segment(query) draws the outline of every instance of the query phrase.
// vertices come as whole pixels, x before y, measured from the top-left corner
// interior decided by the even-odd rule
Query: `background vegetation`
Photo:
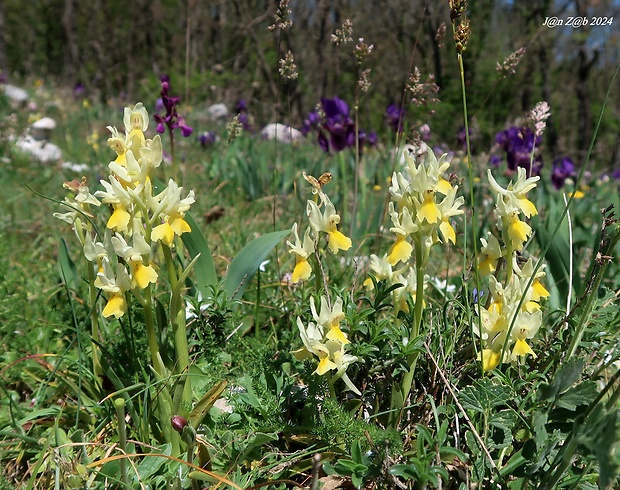
[[[619,105],[615,73],[620,60],[617,25],[550,29],[542,25],[548,15],[620,16],[618,2],[472,1],[467,12],[473,32],[464,59],[473,153],[471,164],[456,137],[463,124],[460,75],[447,2],[291,1],[292,28],[270,31],[278,5],[274,2],[232,1],[102,1],[52,0],[26,3],[6,0],[0,4],[0,66],[6,80],[29,90],[29,104],[16,108],[0,94],[0,417],[0,489],[117,488],[194,489],[208,487],[246,488],[326,488],[413,489],[440,488],[615,488],[620,465],[620,365],[617,243],[620,227],[613,213],[620,207],[619,182],[608,174],[620,168]],[[194,431],[177,435],[203,473],[193,472],[169,444],[170,420],[159,415],[160,394],[177,383],[175,345],[167,315],[171,295],[161,268],[157,301],[158,340],[169,377],[163,381],[153,374],[143,309],[135,299],[122,319],[102,319],[103,297],[91,302],[84,258],[70,225],[52,217],[66,193],[62,183],[86,176],[93,192],[109,173],[108,124],[122,128],[122,107],[143,100],[151,116],[147,138],[155,136],[153,118],[164,72],[184,101],[178,108],[195,131],[188,139],[175,132],[175,160],[180,167],[179,184],[197,193],[190,213],[208,243],[217,279],[225,279],[235,256],[256,237],[307,224],[306,201],[314,197],[302,171],[317,177],[328,170],[334,179],[323,187],[342,218],[338,228],[354,241],[347,254],[316,252],[330,280],[326,288],[313,262],[316,280],[296,285],[289,281],[296,259],[281,242],[265,259],[240,298],[232,299],[220,281],[203,297],[197,295],[193,272],[182,293],[197,313],[186,316],[194,408],[207,399]],[[545,319],[530,344],[535,354],[484,373],[476,359],[476,303],[489,305],[490,288],[475,289],[475,247],[494,225],[494,199],[486,175],[495,134],[519,120],[540,100],[548,100],[552,111],[541,147],[545,163],[536,189],[528,195],[540,213],[529,221],[535,234],[515,260],[520,266],[530,257],[544,258],[549,299],[540,299]],[[464,198],[465,215],[452,217],[457,243],[437,245],[427,266],[428,281],[419,335],[411,335],[416,296],[408,295],[395,311],[394,285],[382,280],[368,290],[369,255],[386,253],[393,242],[387,210],[389,178],[400,167],[396,134],[386,125],[384,111],[390,101],[407,108],[406,137],[429,123],[432,143],[454,154],[447,177]],[[343,329],[352,341],[348,352],[361,358],[346,371],[362,397],[313,373],[317,362],[299,360],[291,353],[302,345],[295,319],[312,320],[310,296],[318,303],[325,292],[344,299]],[[275,119],[298,127],[321,98],[337,95],[357,108],[361,127],[380,132],[377,146],[325,154],[313,134],[294,145],[262,140],[254,130]],[[15,148],[15,139],[43,114],[58,121],[51,140],[63,149],[64,162],[41,164]],[[239,99],[247,99],[253,129],[229,140],[230,128],[207,117],[207,106],[222,101],[232,110]],[[417,106],[406,86],[415,66],[436,80],[440,102]],[[584,175],[572,175],[563,190],[576,191],[567,220],[564,192],[553,187],[551,160],[570,155]],[[93,339],[89,322],[93,313],[100,318],[101,384],[92,365]],[[523,45],[528,49],[515,73],[502,79],[495,66]],[[286,82],[277,67],[287,50],[294,52],[299,79]],[[350,17],[356,42],[336,48],[330,37]],[[360,68],[352,47],[361,36],[375,47]],[[411,372],[412,391],[395,409],[393,392]],[[170,140],[164,135],[165,160],[156,176],[163,180],[170,168]],[[359,92],[360,71],[371,67],[369,92]],[[502,164],[494,173],[502,186],[515,179]],[[215,131],[217,139],[203,146],[197,136],[205,130]],[[185,267],[191,259],[179,244],[175,264]],[[588,151],[601,113],[601,123],[588,159]]]
[[[231,109],[239,98],[247,99],[258,126],[279,120],[297,127],[322,97],[339,96],[352,104],[357,80],[357,65],[351,51],[335,46],[329,39],[346,18],[353,22],[355,40],[362,37],[376,48],[365,64],[372,69],[370,87],[360,111],[361,127],[381,132],[384,109],[391,101],[400,105],[409,75],[417,65],[423,75],[434,74],[442,103],[431,115],[426,108],[411,109],[410,120],[429,124],[445,143],[453,146],[462,121],[454,116],[460,108],[460,82],[450,40],[437,35],[445,23],[450,31],[448,2],[347,0],[290,1],[294,29],[269,31],[278,2],[241,0],[177,1],[173,0],[80,2],[76,0],[45,0],[24,3],[16,0],[5,0],[0,6],[0,69],[12,79],[38,78],[64,86],[84,83],[88,94],[102,101],[120,98],[154,104],[160,74],[169,73],[186,101],[198,110],[222,101]],[[471,2],[469,10],[473,33],[465,58],[469,108],[476,126],[474,151],[483,152],[509,121],[541,100],[548,101],[553,110],[544,145],[553,157],[567,155],[577,163],[583,163],[592,135],[593,120],[610,76],[618,62],[620,41],[616,25],[549,28],[543,25],[545,17],[620,17],[618,1],[535,1],[479,0]],[[620,166],[619,115],[618,97],[612,97],[592,157],[596,168],[609,171]],[[515,75],[499,82],[495,64],[523,46],[527,51]],[[295,57],[300,78],[283,84],[278,72],[278,60],[290,49]]]

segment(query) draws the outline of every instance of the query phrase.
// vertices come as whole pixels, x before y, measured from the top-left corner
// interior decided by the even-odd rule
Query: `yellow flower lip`
[[[293,283],[297,283],[302,280],[308,280],[310,277],[312,272],[312,268],[306,259],[303,259],[298,256],[297,258],[297,262],[293,271],[291,280]]]
[[[115,293],[109,298],[107,303],[102,312],[102,315],[105,317],[113,316],[116,318],[120,318],[126,311],[127,306],[124,297],[122,293]]]
[[[345,251],[350,249],[352,245],[351,239],[345,236],[342,232],[336,230],[328,233],[328,247],[333,253],[337,253],[340,249]]]
[[[388,255],[387,260],[392,266],[396,264],[401,261],[405,264],[409,259],[413,251],[413,246],[406,240],[404,236],[398,235],[397,241],[393,245]]]

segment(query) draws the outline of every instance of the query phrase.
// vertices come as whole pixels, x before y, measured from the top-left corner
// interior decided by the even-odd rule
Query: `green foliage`
[[[223,286],[229,297],[233,299],[239,299],[243,294],[253,276],[259,268],[259,266],[283,238],[291,233],[289,230],[268,233],[256,239],[249,243],[235,256],[230,265]]]
[[[69,226],[50,218],[57,206],[32,192],[60,201],[62,182],[80,177],[68,169],[35,163],[14,148],[10,135],[20,133],[27,125],[27,109],[16,113],[0,95],[0,176],[4,182],[0,213],[0,344],[0,459],[6,468],[0,488],[40,488],[99,488],[118,486],[186,489],[228,479],[240,488],[310,486],[318,483],[321,467],[329,475],[339,475],[356,488],[443,488],[469,485],[481,488],[615,488],[620,465],[618,306],[617,224],[608,206],[619,203],[616,183],[590,181],[590,193],[573,201],[569,218],[553,233],[565,209],[560,194],[542,180],[533,198],[541,216],[531,221],[535,236],[517,259],[544,256],[550,299],[539,301],[544,313],[539,333],[528,341],[535,353],[480,375],[477,307],[470,302],[476,262],[472,244],[493,227],[493,207],[484,178],[487,162],[475,155],[489,147],[497,130],[522,110],[514,93],[522,84],[517,77],[496,81],[494,53],[508,46],[491,46],[492,27],[483,25],[467,53],[466,85],[480,130],[469,182],[463,156],[457,153],[448,177],[475,206],[477,229],[471,230],[470,212],[450,220],[457,230],[456,245],[441,244],[428,258],[424,308],[416,308],[417,294],[398,296],[407,276],[366,280],[370,253],[380,256],[393,244],[386,202],[386,180],[397,164],[390,147],[366,148],[360,159],[351,152],[325,156],[311,138],[290,147],[246,133],[227,144],[223,128],[207,120],[200,102],[186,116],[195,129],[216,129],[221,140],[203,150],[194,138],[175,141],[176,154],[182,156],[184,187],[196,190],[196,201],[186,219],[192,230],[168,258],[181,277],[177,285],[153,297],[153,329],[165,371],[155,371],[147,325],[150,310],[137,297],[121,319],[104,320],[100,314],[102,296],[90,296],[87,272]],[[226,22],[220,56],[246,67],[216,66],[190,67],[186,89],[196,101],[249,90],[258,73],[272,79],[265,87],[253,86],[254,100],[270,115],[319,96],[311,90],[321,75],[327,91],[336,79],[344,99],[356,92],[358,63],[346,54],[324,51],[326,61],[340,59],[340,72],[302,73],[298,85],[276,86],[279,53],[273,38],[248,39]],[[67,159],[88,162],[89,185],[96,186],[110,158],[103,127],[118,117],[117,103],[98,104],[93,96],[84,107],[48,83],[31,91],[40,108],[58,119],[57,137]],[[286,278],[295,265],[295,256],[279,245],[293,223],[307,220],[306,199],[313,199],[301,174],[333,173],[333,182],[324,185],[338,212],[338,229],[354,240],[349,255],[328,253],[324,233],[316,242],[314,278],[296,285]],[[9,62],[28,72],[20,51],[31,48],[28,64],[40,65],[41,75],[62,69],[63,50],[57,29],[19,30],[44,14],[62,14],[61,2],[35,7],[8,1],[4,7],[11,34],[28,41],[19,49],[11,42],[7,52]],[[345,373],[361,395],[346,387],[342,372],[317,373],[317,363],[332,344],[300,338],[297,317],[306,325],[326,320],[309,306],[324,296],[343,299],[343,318],[335,321],[348,341],[346,355],[355,356]],[[450,141],[460,125],[461,88],[457,78],[444,74],[440,103],[429,109],[410,106],[407,125],[432,122],[434,142]],[[143,59],[132,49],[134,60],[120,60],[112,50],[99,65],[89,60],[73,72],[94,77],[106,63],[134,63],[135,73],[119,68],[98,87],[104,98],[129,85],[150,103],[160,90],[158,77],[145,68],[135,80]],[[135,4],[115,28],[124,32],[115,42],[125,45],[149,40],[173,77],[181,87],[182,43],[167,23],[132,34],[127,18],[137,18]],[[82,18],[88,6],[77,3],[77,37],[96,40],[122,4],[115,0],[93,15],[94,32],[88,32]],[[359,119],[382,122],[384,104],[369,92],[354,101]],[[171,415],[187,418],[176,446],[170,443]],[[176,2],[167,0],[154,7],[152,16],[178,15]],[[494,17],[490,4],[474,6],[471,14],[490,22]],[[237,12],[245,30],[256,28],[247,8]],[[490,292],[480,280],[478,301],[487,308]],[[126,421],[126,456],[121,453],[121,419]],[[101,374],[91,364],[95,348],[101,352]],[[88,330],[94,316],[101,322],[97,336]],[[178,338],[187,334],[186,351],[179,353]],[[205,6],[197,5],[193,22],[205,15]],[[115,414],[114,400],[122,399],[123,413]],[[183,462],[182,458],[212,473],[201,473]],[[42,59],[39,48],[46,41],[49,59]],[[301,345],[311,350],[309,360],[299,353]],[[613,140],[601,136],[598,143],[611,147]],[[505,265],[499,262],[495,275],[501,279]],[[294,37],[278,40],[295,48]],[[188,359],[187,369],[178,369],[182,357]],[[270,261],[253,281],[261,262]],[[192,38],[196,52],[206,49]],[[400,389],[409,378],[411,392]],[[605,114],[610,129],[618,126]],[[575,112],[568,104],[560,113]]]

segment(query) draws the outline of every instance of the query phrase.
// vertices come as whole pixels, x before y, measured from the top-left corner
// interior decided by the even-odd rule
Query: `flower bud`
[[[188,424],[187,420],[183,417],[179,415],[175,415],[171,417],[171,422],[173,429],[179,433],[182,433],[183,430]]]

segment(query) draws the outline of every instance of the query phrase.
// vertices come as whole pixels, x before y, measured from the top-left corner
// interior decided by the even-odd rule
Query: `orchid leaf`
[[[286,236],[290,234],[290,230],[286,230],[268,233],[257,238],[249,243],[235,256],[230,265],[224,283],[224,289],[230,299],[239,299],[243,294],[260,265],[275,246]]]

